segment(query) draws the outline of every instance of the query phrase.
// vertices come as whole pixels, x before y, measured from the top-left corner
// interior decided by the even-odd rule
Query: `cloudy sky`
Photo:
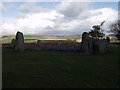
[[[0,20],[1,18],[0,25],[0,30],[3,35],[8,34],[14,34],[18,31],[22,31],[25,34],[29,34],[52,35],[77,35],[83,33],[81,32],[89,31],[93,25],[98,25],[103,21],[105,20],[106,21],[102,28],[103,29],[104,29],[105,34],[109,29],[109,25],[114,22],[115,22],[118,16],[118,3],[116,2],[90,2],[87,0],[88,2],[67,2],[66,0],[62,2],[4,2],[0,3]]]

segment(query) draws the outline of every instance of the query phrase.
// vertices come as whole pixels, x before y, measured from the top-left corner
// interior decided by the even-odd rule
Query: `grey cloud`
[[[90,3],[88,2],[63,2],[59,4],[56,8],[58,11],[64,15],[65,15],[65,17],[71,18],[75,18],[80,14],[86,10],[88,9]]]

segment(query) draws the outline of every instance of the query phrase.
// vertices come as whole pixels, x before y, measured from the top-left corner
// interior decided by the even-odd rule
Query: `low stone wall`
[[[57,46],[53,45],[55,46],[47,45],[35,45],[29,46],[31,45],[25,45],[25,50],[38,50],[36,51],[44,50],[48,50],[61,51],[75,51],[73,52],[78,51],[80,51],[80,46],[65,46],[55,45]]]

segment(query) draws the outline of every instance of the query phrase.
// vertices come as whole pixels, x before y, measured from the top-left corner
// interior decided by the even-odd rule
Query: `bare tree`
[[[118,40],[120,40],[120,20],[117,20],[117,22],[111,24],[109,28],[110,28],[110,32],[114,33]]]

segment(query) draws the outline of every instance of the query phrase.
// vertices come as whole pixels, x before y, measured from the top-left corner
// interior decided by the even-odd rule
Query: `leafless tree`
[[[109,28],[110,28],[110,32],[114,33],[118,40],[120,40],[120,20],[115,21],[117,22],[111,24]]]

